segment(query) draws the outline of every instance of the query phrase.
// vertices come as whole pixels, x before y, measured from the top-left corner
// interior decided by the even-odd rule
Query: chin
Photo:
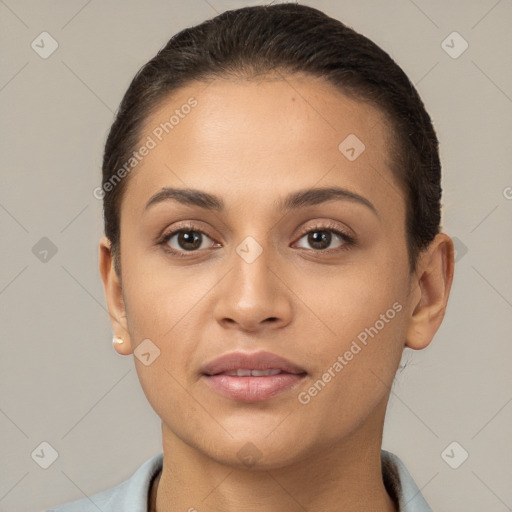
[[[282,468],[298,462],[316,451],[315,446],[308,446],[306,441],[299,431],[295,436],[288,430],[280,435],[276,430],[272,433],[272,429],[265,431],[258,430],[257,425],[253,425],[253,429],[237,432],[245,432],[231,438],[228,434],[220,439],[209,439],[205,445],[203,437],[203,446],[195,446],[203,453],[219,463],[235,468],[262,471]]]

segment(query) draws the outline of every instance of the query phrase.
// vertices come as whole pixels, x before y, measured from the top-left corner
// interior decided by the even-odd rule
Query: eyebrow
[[[281,211],[288,210],[293,210],[305,207],[317,205],[328,201],[339,200],[355,202],[365,206],[378,216],[378,212],[373,204],[363,196],[339,187],[325,187],[321,188],[310,188],[296,191],[290,194],[276,203],[277,209]],[[182,204],[199,207],[204,209],[222,212],[226,209],[224,201],[219,197],[203,191],[191,188],[176,188],[164,187],[159,192],[152,196],[145,206],[145,210],[156,204],[167,201],[176,201]]]

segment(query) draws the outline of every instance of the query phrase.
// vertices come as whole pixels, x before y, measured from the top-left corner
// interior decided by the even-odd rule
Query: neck
[[[150,497],[150,512],[161,512],[207,510],[211,512],[234,512],[242,509],[247,512],[280,512],[284,510],[291,512],[301,512],[305,510],[357,512],[376,510],[383,512],[394,512],[398,510],[383,484],[380,454],[382,431],[376,436],[360,430],[339,446],[330,446],[322,451],[312,449],[314,453],[284,467],[257,470],[222,464],[184,442],[162,423],[162,434],[164,455],[162,472],[155,480]]]

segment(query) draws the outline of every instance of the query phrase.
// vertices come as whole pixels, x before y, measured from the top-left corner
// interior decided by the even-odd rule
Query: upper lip
[[[284,358],[269,352],[261,351],[256,353],[234,352],[223,355],[215,359],[201,368],[201,373],[208,375],[215,375],[227,371],[231,371],[239,369],[253,369],[257,370],[278,369],[284,372],[296,374],[307,373],[304,369],[292,363]]]

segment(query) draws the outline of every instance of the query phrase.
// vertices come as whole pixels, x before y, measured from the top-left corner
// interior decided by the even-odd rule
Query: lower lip
[[[261,401],[271,398],[284,391],[295,388],[305,376],[305,374],[298,374],[282,373],[277,375],[241,377],[226,375],[216,375],[212,376],[204,375],[207,383],[217,392],[221,395],[231,399],[243,401]]]

